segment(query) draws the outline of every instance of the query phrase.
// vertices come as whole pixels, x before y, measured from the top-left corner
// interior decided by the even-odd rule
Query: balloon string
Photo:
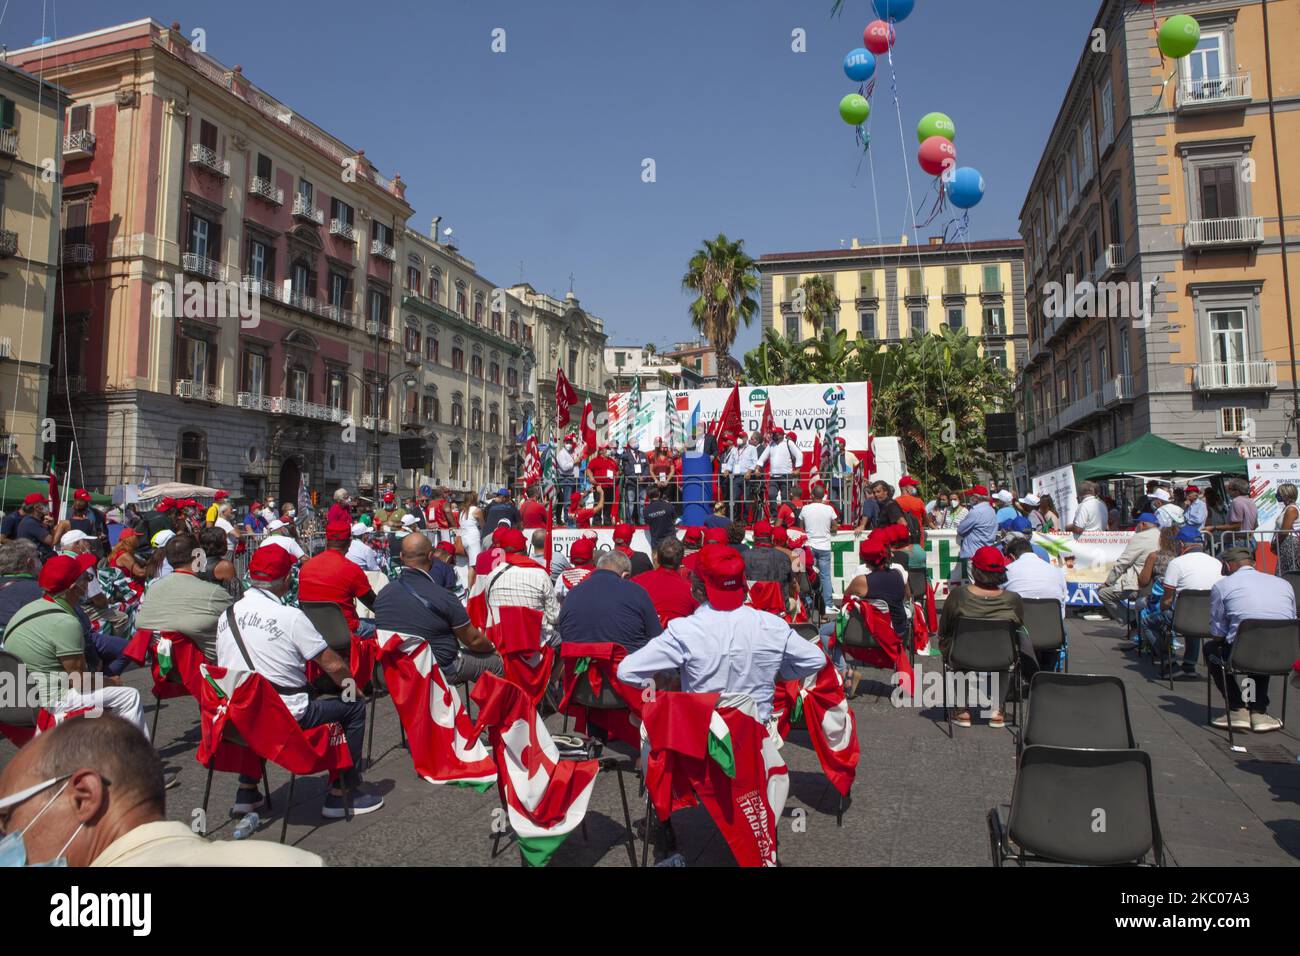
[[[1174,70],[1164,79],[1152,105],[1145,111],[1143,115],[1148,115],[1154,113],[1162,106],[1164,96],[1170,82],[1174,79],[1178,72],[1178,68],[1176,65]]]
[[[901,114],[901,105],[898,93],[896,73],[892,52],[892,42],[887,47],[887,53],[891,76],[891,92],[896,111],[900,136],[900,148],[902,152],[907,190],[908,209],[912,216],[912,226],[913,230],[912,241],[916,243],[918,227],[915,218],[915,203],[910,176],[910,168],[906,147],[906,139]],[[918,245],[918,263],[920,260],[920,254]]]

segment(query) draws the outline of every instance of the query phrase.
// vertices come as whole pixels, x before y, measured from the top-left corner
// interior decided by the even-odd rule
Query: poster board
[[[1061,527],[1068,527],[1072,521],[1077,504],[1077,490],[1072,466],[1066,466],[1037,475],[1031,479],[1031,492],[1040,497],[1045,494],[1051,496],[1061,521]]]

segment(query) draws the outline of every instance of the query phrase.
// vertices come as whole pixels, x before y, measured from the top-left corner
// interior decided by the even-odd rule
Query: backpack
[[[914,514],[909,511],[904,511],[903,514],[904,521],[908,531],[910,543],[915,544],[920,544],[922,535],[920,524]]]

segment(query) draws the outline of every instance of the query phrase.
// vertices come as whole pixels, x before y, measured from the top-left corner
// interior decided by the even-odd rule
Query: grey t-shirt
[[[223,587],[203,580],[189,572],[174,572],[152,584],[145,594],[136,618],[136,628],[163,631],[176,631],[191,639],[209,661],[216,662],[216,638],[217,620],[235,600]]]

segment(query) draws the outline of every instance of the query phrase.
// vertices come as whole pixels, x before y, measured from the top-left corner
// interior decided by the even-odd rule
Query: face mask
[[[70,775],[66,778],[54,778],[14,795],[6,801],[11,805],[20,803],[62,780],[64,784],[28,824],[22,831],[11,833],[0,839],[0,867],[67,867],[68,863],[64,854],[84,825],[79,825],[72,835],[52,860],[40,863],[28,863],[25,843],[23,836],[40,818],[49,807],[59,798],[70,783]]]

